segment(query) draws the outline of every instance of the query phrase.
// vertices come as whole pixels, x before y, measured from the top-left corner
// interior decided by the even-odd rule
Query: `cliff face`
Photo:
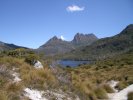
[[[93,34],[82,34],[78,33],[74,36],[74,40],[73,38],[72,43],[75,45],[88,45],[96,41],[97,40],[99,39]]]

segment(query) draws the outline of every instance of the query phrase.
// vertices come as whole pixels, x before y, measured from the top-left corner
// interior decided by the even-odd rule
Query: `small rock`
[[[43,68],[43,66],[41,62],[39,61],[37,61],[34,65],[34,67],[38,69],[39,68]]]

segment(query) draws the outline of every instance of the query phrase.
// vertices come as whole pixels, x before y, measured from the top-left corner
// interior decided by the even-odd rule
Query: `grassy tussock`
[[[97,98],[100,99],[107,99],[108,97],[105,90],[101,87],[99,87],[95,89],[94,92]]]
[[[6,92],[1,90],[0,91],[0,100],[8,100],[8,97]]]
[[[72,83],[75,88],[88,96],[90,97],[88,98],[106,99],[107,97],[106,93],[110,93],[114,92],[112,88],[107,84],[106,83],[111,80],[115,80],[119,81],[119,84],[117,84],[116,88],[120,90],[124,89],[125,88],[129,85],[133,84],[133,53],[129,54],[131,53],[110,59],[102,60],[104,61],[99,61],[94,64],[90,65],[82,65],[81,67],[75,68],[66,68],[67,72],[71,74],[72,79]]]
[[[52,74],[50,70],[46,68],[44,69],[37,69],[39,70],[33,69],[29,70],[28,73],[27,72],[27,71],[23,71],[21,72],[26,72],[27,73],[22,73],[20,74],[23,76],[21,76],[24,83],[26,85],[33,88],[44,89],[48,88],[49,86],[54,87],[55,84],[56,86],[57,82],[55,78]]]
[[[0,91],[0,100],[20,100],[21,95],[23,90],[25,87],[29,87],[44,90],[50,88],[54,88],[58,87],[58,82],[54,75],[53,75],[51,71],[48,67],[44,67],[44,69],[36,69],[32,66],[28,64],[22,59],[11,57],[2,57],[4,58],[0,58]],[[20,78],[23,80],[18,83],[13,83],[13,75],[12,77],[13,68],[15,68],[14,72],[16,72],[20,74]],[[23,99],[26,100],[26,99],[27,98]],[[5,92],[2,92],[3,91]]]
[[[5,87],[6,91],[11,92],[12,92],[16,93],[21,91],[23,87],[22,84],[18,83],[8,83],[8,85],[7,83]]]
[[[129,92],[128,95],[128,100],[133,100],[133,92]]]
[[[128,85],[129,84],[125,81],[121,81],[117,84],[116,88],[119,90],[121,90],[127,87]]]
[[[114,91],[110,86],[109,84],[106,84],[102,85],[102,88],[108,93],[114,93]]]

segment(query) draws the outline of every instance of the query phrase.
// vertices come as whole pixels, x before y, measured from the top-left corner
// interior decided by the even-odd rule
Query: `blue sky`
[[[37,48],[48,40],[55,35],[59,37],[62,36],[67,40],[72,40],[74,35],[78,32],[87,34],[88,33],[93,33],[98,37],[100,38],[112,36],[119,33],[119,32],[129,24],[133,23],[133,0],[0,0],[0,41],[11,43],[32,48]]]

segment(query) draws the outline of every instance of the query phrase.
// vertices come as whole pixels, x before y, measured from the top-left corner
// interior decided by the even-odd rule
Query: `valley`
[[[72,41],[65,41],[55,36],[49,40],[45,44],[41,46],[37,49],[31,49],[24,47],[18,46],[11,44],[0,42],[0,100],[132,100],[133,95],[133,91],[132,87],[133,83],[133,24],[127,26],[124,30],[115,36],[101,39],[99,39],[93,34],[81,34],[77,33]]]

